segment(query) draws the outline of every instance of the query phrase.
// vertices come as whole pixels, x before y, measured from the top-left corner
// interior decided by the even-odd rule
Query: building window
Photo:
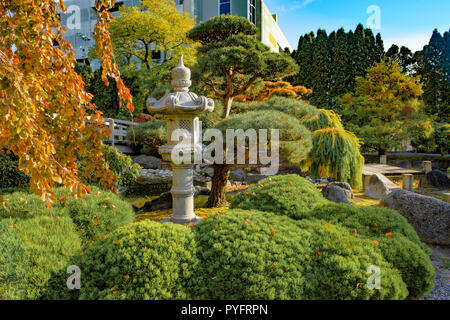
[[[231,14],[231,0],[219,0],[219,14]]]
[[[251,22],[256,25],[256,0],[249,0],[249,18],[250,22]]]

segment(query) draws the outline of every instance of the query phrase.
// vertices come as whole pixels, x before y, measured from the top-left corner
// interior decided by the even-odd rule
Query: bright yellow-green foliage
[[[328,128],[315,131],[313,134],[313,145],[308,160],[303,162],[302,167],[310,170],[312,176],[319,177],[332,177],[339,181],[350,183],[354,188],[362,188],[362,173],[364,165],[364,159],[360,153],[358,138],[353,133],[340,128]]]
[[[195,25],[194,19],[186,12],[182,14],[176,9],[174,0],[141,0],[139,7],[121,6],[119,10],[119,17],[112,21],[110,29],[112,43],[122,74],[133,81],[133,85],[136,89],[133,97],[137,105],[145,109],[146,100],[155,89],[170,82],[170,70],[177,65],[179,55],[183,55],[185,64],[190,67],[196,63],[196,43],[186,37],[186,33]]]
[[[285,215],[296,219],[309,213],[317,204],[327,201],[318,190],[314,184],[297,175],[284,175],[263,179],[257,184],[252,186],[245,191],[238,194],[233,200],[230,205],[231,209],[240,208],[238,209],[256,210],[275,213],[281,215]]]
[[[182,14],[176,9],[174,0],[140,0],[140,7],[121,6],[119,10],[120,16],[111,22],[110,30],[113,47],[119,58],[126,60],[121,62],[125,64],[130,64],[134,63],[130,59],[137,59],[141,65],[147,69],[146,72],[153,67],[158,67],[152,56],[152,52],[164,52],[168,55],[164,62],[170,61],[173,66],[178,60],[180,54],[184,54],[184,60],[187,65],[192,65],[195,61],[195,49],[188,46],[196,44],[186,37],[186,33],[194,26],[195,21],[190,17],[188,11]]]
[[[404,75],[396,60],[383,61],[368,69],[366,77],[357,77],[355,92],[344,95],[340,100],[342,107],[342,115],[346,127],[362,139],[366,150],[378,151],[382,153],[396,147],[400,147],[402,140],[406,138],[413,138],[419,135],[429,136],[433,131],[430,119],[425,116],[422,98],[422,85],[418,83],[418,79]]]

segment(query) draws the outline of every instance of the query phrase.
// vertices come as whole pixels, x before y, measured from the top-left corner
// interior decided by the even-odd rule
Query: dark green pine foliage
[[[364,76],[368,67],[372,64],[367,60],[367,53],[368,51],[366,47],[365,32],[364,28],[360,23],[356,28],[355,32],[350,34],[349,41],[350,62],[351,68],[349,71],[350,73],[350,87],[354,88],[355,84],[355,80],[357,76]]]
[[[388,58],[392,59],[398,56],[400,50],[398,46],[395,44],[393,44],[387,51],[385,56]]]
[[[335,37],[331,51],[331,64],[330,69],[331,73],[330,78],[330,84],[331,86],[330,91],[331,105],[334,106],[337,104],[336,100],[338,96],[348,92],[349,88],[349,75],[346,73],[349,62],[347,35],[342,27],[336,32]]]
[[[426,106],[426,113],[437,116],[437,120],[441,122],[450,122],[450,36],[450,32],[445,32],[443,36],[435,29],[428,45],[424,47],[423,51],[419,54],[420,58],[418,72],[422,79],[424,92],[423,96]]]
[[[376,63],[380,62],[384,58],[385,54],[384,43],[381,37],[381,35],[379,32],[376,36],[376,44],[375,42],[376,50]]]
[[[329,106],[329,89],[329,75],[330,57],[328,47],[328,39],[326,31],[318,29],[317,34],[316,43],[314,47],[313,54],[314,58],[311,65],[313,70],[311,82],[311,87],[313,91],[311,99],[311,103],[317,106],[324,107]]]
[[[313,93],[310,102],[320,108],[340,110],[336,99],[344,94],[354,90],[356,77],[365,75],[368,68],[381,61],[384,57],[384,44],[379,33],[375,38],[372,31],[359,24],[354,32],[350,31],[346,33],[343,28],[331,33],[328,37],[324,30],[319,29],[315,35],[313,31],[300,37],[298,47],[292,56],[296,61],[300,68],[299,73],[289,79],[295,85],[302,85],[312,89]]]
[[[313,31],[311,33],[301,37],[299,41],[298,48],[296,52],[296,56],[294,58],[299,66],[299,72],[294,77],[293,83],[298,84],[302,84],[311,83],[312,75],[312,66],[311,62],[313,61],[313,51],[315,39],[315,35]]]

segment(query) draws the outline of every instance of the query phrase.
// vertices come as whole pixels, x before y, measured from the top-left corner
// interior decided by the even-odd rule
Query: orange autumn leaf
[[[261,184],[260,183],[259,188],[263,188],[265,186]]]
[[[113,211],[116,207],[115,205],[111,205],[110,207]]]
[[[275,182],[277,183],[275,184],[280,185],[280,182],[278,181]]]
[[[222,212],[220,211],[218,211],[217,214],[222,215]]]
[[[122,277],[125,279],[129,279],[131,277],[127,274],[126,274]]]
[[[319,255],[317,256],[321,256],[321,253],[317,250],[313,250]]]
[[[379,242],[377,240],[373,240],[372,243],[376,245],[379,245]]]
[[[277,235],[276,234],[275,230],[272,230],[272,231],[273,236]]]
[[[244,223],[248,224],[252,224],[252,222],[251,221],[247,219],[247,220],[244,221]]]
[[[98,225],[99,223],[98,219],[97,221],[94,222],[94,225]]]
[[[292,184],[294,182],[290,179],[288,179],[288,182]]]
[[[392,236],[392,232],[388,232],[387,234],[386,232],[386,236]]]
[[[255,197],[256,195],[255,191],[254,193],[253,191],[252,196]]]

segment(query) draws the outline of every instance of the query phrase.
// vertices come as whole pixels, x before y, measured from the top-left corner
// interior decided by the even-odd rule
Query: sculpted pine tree
[[[294,74],[299,70],[295,62],[288,54],[271,52],[269,48],[256,39],[257,28],[244,17],[222,15],[210,19],[195,26],[188,34],[188,38],[202,44],[198,49],[198,65],[195,73],[199,77],[193,82],[206,88],[211,97],[221,100],[224,104],[223,118],[229,117],[234,98],[245,93],[258,79],[267,80],[279,80],[290,75]]]
[[[91,95],[85,92],[81,77],[73,70],[76,63],[72,46],[63,39],[64,31],[59,21],[56,7],[65,12],[64,1],[44,0],[17,0],[0,2],[0,93],[0,151],[5,147],[19,157],[19,169],[30,176],[31,190],[39,194],[47,203],[56,201],[53,192],[54,185],[63,184],[70,188],[73,195],[79,196],[90,191],[77,171],[76,155],[85,156],[86,176],[92,175],[109,189],[115,189],[115,178],[104,161],[101,149],[101,138],[107,135],[109,130],[101,125],[103,121],[101,114],[91,102]],[[106,83],[108,76],[115,80],[121,100],[126,102],[129,109],[133,109],[130,93],[121,80],[119,71],[114,62],[108,30],[108,25],[112,18],[107,9],[114,5],[114,1],[106,0],[96,0],[96,8],[99,13],[99,19],[95,27],[95,37],[98,55],[103,61],[103,79]]]

